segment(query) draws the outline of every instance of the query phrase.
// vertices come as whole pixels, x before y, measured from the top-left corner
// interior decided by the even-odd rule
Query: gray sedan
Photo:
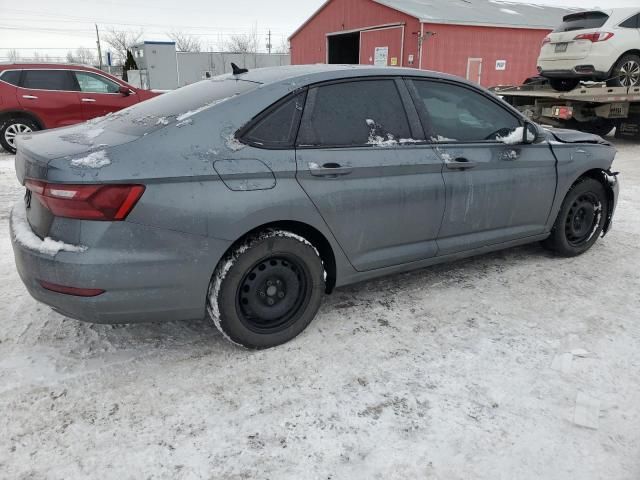
[[[597,135],[540,128],[489,92],[456,77],[411,69],[316,65],[242,71],[200,82],[82,125],[19,137],[15,171],[26,188],[25,198],[12,211],[11,230],[17,268],[31,295],[66,316],[92,322],[118,323],[210,317],[227,339],[249,348],[267,348],[293,339],[312,321],[325,294],[347,284],[537,241],[561,256],[576,256],[586,251],[610,228],[619,190],[616,175],[610,171],[616,149]]]

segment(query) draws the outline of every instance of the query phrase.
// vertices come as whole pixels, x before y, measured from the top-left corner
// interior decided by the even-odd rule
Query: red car
[[[15,153],[15,137],[19,134],[37,130],[68,126],[89,120],[127,107],[153,97],[159,94],[146,90],[138,89],[115,77],[92,67],[64,64],[1,64],[0,69],[0,145],[7,151]]]

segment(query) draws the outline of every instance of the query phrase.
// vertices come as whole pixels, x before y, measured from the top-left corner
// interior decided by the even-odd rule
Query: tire
[[[15,136],[20,133],[28,133],[34,131],[40,130],[40,127],[34,121],[27,117],[11,117],[0,122],[0,144],[4,150],[10,153],[16,153],[15,142]]]
[[[209,316],[223,335],[233,343],[252,349],[270,348],[290,341],[302,332],[314,318],[320,306],[325,290],[325,274],[322,261],[316,249],[302,237],[283,230],[267,230],[249,238],[223,258],[216,269],[210,284],[207,304]]]
[[[640,86],[640,56],[633,54],[626,54],[620,58],[613,68],[609,79],[606,84],[611,87],[631,87]]]
[[[608,205],[608,197],[604,187],[600,182],[591,178],[585,178],[580,180],[570,189],[565,198],[549,237],[543,242],[543,246],[562,256],[571,257],[583,254],[593,246],[601,234],[607,219]]]
[[[603,137],[607,135],[612,131],[615,126],[615,122],[610,120],[601,118],[597,118],[596,120],[588,122],[584,122],[572,121],[566,123],[567,128],[578,130],[583,132],[590,133]]]
[[[572,90],[576,88],[580,83],[578,79],[561,79],[553,78],[549,79],[549,83],[554,90],[563,92],[567,92]]]

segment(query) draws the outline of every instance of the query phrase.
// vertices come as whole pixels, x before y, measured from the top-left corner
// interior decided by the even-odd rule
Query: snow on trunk
[[[98,169],[111,164],[111,162],[107,156],[106,151],[102,150],[93,152],[88,155],[87,156],[71,160],[71,166],[76,167],[83,168],[87,168]]]
[[[53,257],[61,251],[80,253],[86,251],[87,247],[83,246],[71,245],[61,241],[52,240],[49,236],[42,240],[34,233],[29,224],[27,219],[25,206],[23,202],[19,201],[13,208],[11,216],[11,222],[13,229],[13,234],[17,243],[30,250]]]

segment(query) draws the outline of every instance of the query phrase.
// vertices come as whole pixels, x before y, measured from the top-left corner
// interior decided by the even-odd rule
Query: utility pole
[[[269,30],[268,35],[267,45],[266,46],[269,54],[271,54],[272,50],[272,43],[271,38],[272,40],[272,35],[271,30]]]
[[[98,51],[99,65],[100,69],[104,68],[103,67],[103,63],[100,40],[98,27],[97,23],[95,24],[97,40],[96,42]]]

